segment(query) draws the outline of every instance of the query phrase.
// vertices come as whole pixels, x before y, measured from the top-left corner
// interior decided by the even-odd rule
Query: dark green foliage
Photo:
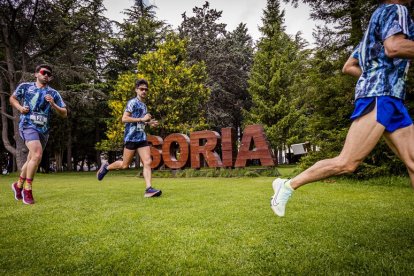
[[[321,48],[328,44],[333,47],[331,49],[341,50],[348,47],[353,47],[357,45],[362,37],[362,35],[366,28],[373,10],[377,7],[378,1],[376,0],[346,0],[342,1],[320,0],[282,0],[286,3],[292,3],[295,7],[300,2],[308,4],[312,10],[310,15],[313,20],[321,20],[325,22],[324,26],[320,26],[317,31],[317,43]]]
[[[63,156],[66,151],[68,170],[72,168],[72,154],[79,155],[76,150],[94,152],[94,148],[89,144],[83,149],[79,144],[72,148],[72,135],[77,135],[76,129],[71,129],[77,122],[82,121],[83,130],[80,137],[76,136],[73,140],[79,140],[93,137],[97,138],[103,133],[102,124],[95,123],[106,115],[102,108],[102,102],[105,98],[103,93],[105,86],[101,84],[110,27],[109,21],[102,14],[104,10],[103,0],[66,0],[46,1],[0,1],[0,14],[2,30],[0,44],[6,54],[1,56],[3,60],[1,68],[8,73],[2,76],[1,89],[12,93],[19,82],[24,81],[33,81],[33,73],[36,64],[45,63],[52,65],[54,73],[54,79],[50,85],[60,92],[69,109],[69,119],[54,118],[52,122],[52,131],[46,159],[54,158],[60,171],[63,166]],[[27,158],[19,153],[24,152],[24,145],[15,133],[16,140],[10,143],[18,150],[8,150],[16,155],[18,166],[22,165]],[[78,117],[71,116],[83,112],[86,116]],[[2,96],[1,101],[7,102],[7,98]],[[98,155],[95,151],[93,161]],[[16,125],[13,132],[17,133]],[[8,140],[3,143],[8,144]]]
[[[293,38],[287,35],[284,31],[283,20],[284,22],[284,13],[280,11],[279,2],[274,0],[269,0],[263,18],[263,25],[260,29],[264,35],[257,44],[257,51],[254,56],[254,61],[249,80],[249,92],[252,99],[252,105],[250,109],[245,111],[246,120],[244,124],[249,124],[256,123],[263,124],[268,138],[272,146],[276,149],[283,149],[288,143],[303,142],[306,132],[305,126],[307,119],[302,109],[303,103],[303,98],[301,97],[306,89],[305,84],[309,73],[307,60],[309,52],[303,49],[306,44],[302,40],[299,35]]]
[[[376,1],[363,1],[353,0],[337,2],[333,1],[319,1],[305,0],[300,2],[310,4],[312,11],[311,18],[323,20],[327,23],[337,23],[337,28],[328,25],[323,28],[319,28],[316,34],[317,44],[305,82],[306,91],[301,95],[303,109],[308,119],[306,128],[307,138],[313,146],[317,145],[321,150],[312,152],[308,156],[301,158],[301,168],[305,169],[317,161],[322,159],[334,157],[340,153],[349,127],[351,122],[349,118],[353,110],[354,91],[357,78],[346,76],[341,72],[342,67],[354,46],[356,46],[361,39],[373,10],[377,7]],[[405,167],[391,151],[384,142],[380,142],[353,175],[359,178],[392,174],[406,174]],[[300,1],[284,1],[296,4]],[[408,98],[412,97],[409,89]]]
[[[219,129],[223,127],[233,127],[237,129],[241,126],[243,118],[241,110],[250,105],[250,99],[247,90],[247,81],[252,62],[253,49],[252,45],[252,41],[245,24],[240,23],[236,29],[231,32],[227,32],[223,23],[218,23],[221,17],[222,12],[210,8],[208,1],[201,7],[193,8],[194,16],[188,17],[184,12],[183,17],[183,21],[179,27],[180,36],[188,39],[188,45],[187,47],[189,58],[192,62],[198,62],[203,61],[206,65],[208,77],[206,84],[211,91],[211,95],[206,108],[208,123],[215,129]]]
[[[142,55],[146,54],[147,52],[156,50],[156,45],[162,41],[170,30],[166,23],[156,17],[155,12],[156,6],[151,5],[147,6],[143,5],[141,1],[136,1],[134,5],[131,8],[124,11],[126,17],[122,23],[115,22],[116,28],[120,30],[110,39],[110,51],[111,57],[106,68],[106,77],[110,80],[116,80],[119,74],[126,72],[132,72],[136,70],[136,67]]]
[[[280,174],[277,167],[267,167],[248,167],[244,168],[210,168],[194,169],[188,168],[181,170],[153,170],[153,177],[172,177],[176,178],[203,177],[222,177],[226,178],[241,177],[256,177],[260,176],[275,177],[280,176]]]

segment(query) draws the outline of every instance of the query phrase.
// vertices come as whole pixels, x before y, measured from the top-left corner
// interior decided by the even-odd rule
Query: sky
[[[267,0],[209,0],[210,8],[222,11],[222,16],[219,22],[227,24],[226,31],[232,31],[241,23],[245,23],[252,38],[256,41],[261,35],[258,27],[262,25],[261,19],[263,15],[263,11],[266,7]],[[175,29],[181,24],[182,20],[181,14],[185,12],[188,17],[193,15],[192,9],[196,6],[201,8],[206,0],[146,0],[151,4],[157,6],[156,13],[157,18],[164,21],[169,24]],[[311,46],[314,42],[312,33],[316,23],[309,18],[310,8],[306,5],[302,4],[297,8],[281,3],[281,7],[285,10],[285,18],[286,34],[295,35],[298,31],[302,31],[302,37],[308,41]],[[112,20],[122,21],[125,16],[121,13],[124,9],[129,8],[134,5],[134,0],[104,0],[104,4],[107,10],[105,15]]]

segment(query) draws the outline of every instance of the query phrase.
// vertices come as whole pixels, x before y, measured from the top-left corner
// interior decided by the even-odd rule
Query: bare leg
[[[20,176],[17,182],[17,186],[18,188],[22,188],[26,179],[27,171],[27,166],[31,158],[31,154],[30,151],[29,151],[26,162],[24,164],[22,167],[20,174]]]
[[[27,160],[22,169],[22,174],[25,173],[26,178],[33,179],[39,165],[41,161],[43,152],[42,146],[39,140],[35,140],[31,141],[28,141],[26,144],[29,150],[28,160]]]
[[[127,169],[131,163],[135,154],[135,150],[130,150],[126,148],[124,148],[123,155],[123,160],[116,161],[110,164],[107,168],[109,170]]]
[[[20,175],[22,178],[26,178],[27,168],[27,166],[31,158],[31,154],[30,151],[29,151],[26,162],[24,164],[22,167]]]
[[[396,147],[393,143],[389,138],[387,134],[387,131],[386,133],[385,131],[384,136],[386,143],[388,146],[393,152],[398,157],[402,160],[402,159]]]
[[[384,136],[388,145],[394,152],[405,164],[407,168],[410,178],[413,189],[414,187],[414,143],[413,145],[414,139],[414,125],[410,125],[410,126],[397,130],[391,133],[387,132],[384,133]]]
[[[146,187],[147,188],[151,187],[152,176],[151,165],[152,159],[151,161],[150,148],[149,146],[145,146],[147,147],[138,148],[138,152],[140,157],[143,164],[143,176],[145,181]]]
[[[296,189],[303,185],[332,176],[353,172],[367,155],[371,152],[383,134],[385,128],[376,121],[376,108],[368,114],[357,119],[352,123],[347,135],[345,143],[340,155],[334,158],[319,161],[309,168],[297,176],[292,179],[290,183],[292,188]]]

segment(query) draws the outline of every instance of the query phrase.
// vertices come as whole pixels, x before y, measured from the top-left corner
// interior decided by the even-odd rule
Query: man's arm
[[[54,104],[53,103],[52,107],[57,113],[60,117],[66,118],[67,116],[67,111],[66,107],[59,107],[58,105]]]
[[[122,119],[122,123],[127,123],[142,122],[146,122],[150,120],[151,120],[151,116],[148,112],[143,118],[137,118],[131,117],[131,113],[126,111],[123,114]]]
[[[24,114],[28,112],[29,112],[29,108],[21,106],[19,102],[15,96],[13,95],[11,95],[9,99],[10,104],[15,108],[21,113]]]
[[[56,104],[53,97],[50,95],[46,95],[45,98],[46,100],[57,113],[60,117],[66,118],[67,116],[67,111],[66,107],[61,107]]]
[[[355,58],[351,56],[348,59],[345,63],[342,69],[342,72],[349,75],[354,76],[359,78],[362,73],[361,67],[359,65],[358,59]]]
[[[408,40],[404,34],[397,34],[391,36],[384,41],[385,54],[390,58],[400,58],[413,59],[414,57],[414,41]]]

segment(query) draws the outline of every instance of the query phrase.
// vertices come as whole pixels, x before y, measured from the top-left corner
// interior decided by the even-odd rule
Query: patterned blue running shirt
[[[391,96],[405,100],[405,91],[406,81],[409,65],[408,59],[394,58],[386,57],[383,42],[392,35],[401,34],[405,34],[411,41],[414,37],[414,25],[405,6],[397,4],[381,4],[375,11],[372,16],[367,30],[361,42],[355,49],[351,56],[357,59],[362,70],[362,74],[357,82],[355,94],[355,99],[380,96]]]
[[[29,107],[29,112],[25,114],[20,114],[19,129],[28,128],[33,128],[40,132],[40,133],[47,134],[49,130],[50,115],[52,111],[52,108],[49,102],[46,101],[45,96],[50,94],[53,98],[55,103],[60,107],[66,107],[66,106],[61,96],[57,91],[52,88],[48,86],[39,89],[34,81],[29,83],[22,83],[18,86],[13,94],[16,98],[21,104],[23,106]]]
[[[124,142],[141,142],[146,140],[145,126],[145,122],[135,122],[133,123],[126,123],[125,127],[124,138]],[[126,107],[125,112],[129,112],[133,118],[143,118],[147,113],[147,109],[146,105],[137,98],[132,98],[134,99],[129,100]]]

